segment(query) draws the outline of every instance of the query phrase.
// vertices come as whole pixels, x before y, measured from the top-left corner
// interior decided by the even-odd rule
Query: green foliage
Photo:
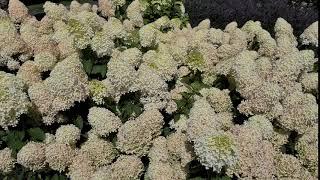
[[[191,73],[187,76],[183,77],[181,81],[188,89],[188,91],[186,92],[181,93],[182,97],[182,99],[176,100],[175,101],[177,105],[177,110],[174,114],[174,119],[175,121],[179,120],[181,114],[183,114],[187,116],[188,117],[191,107],[192,109],[193,104],[195,101],[194,96],[196,95],[200,95],[199,91],[204,88],[208,88],[211,87],[203,83],[201,77],[201,73],[198,71],[195,72]]]
[[[84,70],[88,76],[90,78],[88,79],[97,78],[94,76],[98,76],[100,78],[104,78],[106,77],[107,69],[107,63],[109,62],[110,58],[111,57],[106,57],[98,58],[96,54],[90,47],[87,48],[81,51],[81,60]]]
[[[38,127],[36,128],[31,128],[27,130],[28,133],[31,138],[32,141],[40,141],[40,142],[44,140],[45,138],[45,134],[43,130]]]
[[[14,155],[15,154],[27,143],[24,141],[25,137],[25,131],[14,130],[10,130],[12,131],[9,131],[4,135],[1,137],[1,140],[5,142],[8,147],[13,150]]]
[[[14,171],[9,174],[3,175],[0,174],[0,179],[3,180],[66,180],[68,179],[67,176],[58,172],[50,170],[51,169],[46,168],[40,171],[36,172],[31,171],[18,164],[15,167]]]
[[[140,0],[140,2],[146,9],[144,13],[144,23],[146,24],[154,21],[159,18],[163,16],[168,16],[170,19],[177,18],[181,19],[184,25],[188,18],[185,13],[184,10],[183,1],[179,0]]]
[[[82,129],[84,125],[83,118],[81,116],[77,116],[73,121],[73,124],[80,129]]]
[[[136,117],[140,115],[143,111],[143,107],[142,102],[141,104],[139,100],[140,98],[140,93],[129,93],[122,96],[117,106],[117,107],[119,114],[120,119],[124,122],[128,120],[131,117]]]
[[[103,65],[93,65],[91,72],[91,74],[98,74],[103,78],[105,78],[107,71],[107,65],[105,64],[101,64]]]
[[[214,177],[210,179],[212,180],[231,180],[231,178],[227,176],[222,176],[220,177]]]

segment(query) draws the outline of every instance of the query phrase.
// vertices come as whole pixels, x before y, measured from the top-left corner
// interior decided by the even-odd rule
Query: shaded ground
[[[279,16],[285,19],[293,26],[296,35],[301,34],[305,28],[318,19],[318,7],[317,9],[318,0],[308,0],[304,1],[298,0],[185,0],[185,4],[186,10],[189,15],[190,21],[192,26],[196,26],[201,20],[208,18],[211,20],[211,25],[216,28],[224,28],[229,22],[236,21],[241,27],[247,20],[257,20],[261,21],[263,27],[272,32],[275,21]]]

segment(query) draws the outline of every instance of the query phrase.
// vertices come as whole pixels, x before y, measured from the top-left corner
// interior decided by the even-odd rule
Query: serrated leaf
[[[105,64],[101,64],[103,65],[93,65],[91,72],[91,74],[99,74],[103,77],[105,77],[105,76],[107,72],[107,65]]]
[[[38,128],[31,128],[27,130],[28,134],[31,136],[32,140],[37,141],[43,141],[45,138],[45,134],[43,130],[37,127]]]
[[[84,128],[83,127],[83,118],[81,116],[77,116],[76,120],[75,118],[73,124],[80,129]]]

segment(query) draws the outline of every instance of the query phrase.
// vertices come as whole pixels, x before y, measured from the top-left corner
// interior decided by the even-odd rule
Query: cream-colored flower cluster
[[[121,19],[116,19],[116,11],[128,2],[124,0],[99,0],[97,5],[81,4],[73,0],[68,8],[63,5],[50,2],[44,4],[45,15],[40,21],[28,14],[28,9],[18,0],[10,0],[8,11],[0,10],[0,67],[5,70],[0,72],[0,127],[8,131],[18,125],[20,116],[29,113],[38,113],[44,126],[61,125],[53,131],[46,133],[43,142],[29,141],[18,151],[16,157],[10,148],[0,149],[0,173],[6,174],[13,170],[16,162],[31,171],[40,171],[47,168],[67,174],[72,180],[105,179],[140,179],[142,175],[146,179],[155,180],[188,179],[191,162],[198,161],[208,170],[219,173],[223,171],[230,177],[234,175],[241,179],[316,179],[318,175],[318,138],[316,130],[318,126],[318,73],[314,66],[318,60],[317,55],[313,50],[301,49],[298,44],[318,47],[318,22],[313,23],[297,39],[290,24],[280,17],[275,23],[274,36],[262,27],[260,21],[249,21],[240,28],[236,22],[229,23],[223,30],[212,28],[209,20],[203,20],[196,28],[188,24],[184,26],[180,19],[170,19],[165,16],[145,25],[143,17],[147,5],[141,0],[135,0],[128,4],[126,15]],[[143,106],[141,114],[132,114],[127,120],[121,116],[122,110],[119,106],[125,96],[134,93],[139,94],[138,100]],[[89,49],[94,55],[93,61],[99,64],[104,61],[106,78],[95,78],[89,74],[84,51]],[[70,118],[64,118],[67,111],[83,102],[89,108],[80,113],[87,113],[82,125],[74,125]],[[228,86],[223,88],[217,85],[222,76],[227,80]],[[297,154],[287,154],[286,149],[291,142],[296,144],[289,148]],[[112,107],[106,99],[110,100],[118,106]],[[297,133],[295,143],[290,137]],[[149,158],[146,166],[144,158]],[[130,111],[135,108],[128,105]],[[240,115],[243,122],[239,122]]]

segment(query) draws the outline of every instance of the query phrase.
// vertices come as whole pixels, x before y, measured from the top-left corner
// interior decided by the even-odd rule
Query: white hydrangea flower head
[[[318,148],[319,150],[318,143],[318,124],[315,124],[315,125],[307,129],[309,130],[299,139],[295,147],[298,153],[298,158],[302,164],[306,167],[313,176],[318,177]]]
[[[131,48],[127,49],[123,51],[122,52],[119,57],[122,61],[124,61],[128,64],[132,66],[137,67],[139,66],[142,60],[142,56],[143,56],[141,51],[137,48]]]
[[[111,0],[98,0],[98,6],[100,13],[101,11],[102,16],[107,17],[114,16],[115,14],[115,8],[113,4],[113,1]]]
[[[194,29],[196,31],[202,30],[206,30],[210,29],[210,20],[208,19],[204,19],[206,20],[202,20]]]
[[[180,35],[177,33],[178,34],[174,36],[169,40],[171,40],[170,43],[171,46],[170,46],[169,50],[175,60],[180,63],[187,62],[188,56],[189,58],[188,53],[190,49],[191,49],[190,44],[188,40],[184,34]]]
[[[118,91],[118,93],[123,93],[127,92],[132,85],[134,81],[137,77],[137,72],[133,66],[129,64],[121,58],[120,57],[121,55],[118,56],[110,58],[112,59],[108,62],[108,70],[106,75],[108,80],[111,82]]]
[[[76,156],[73,158],[72,162],[68,168],[69,171],[68,174],[67,174],[70,179],[75,180],[87,180],[91,178],[94,173],[96,168],[93,163],[93,162],[88,155],[84,153],[78,152]]]
[[[83,67],[77,54],[73,54],[67,58],[57,64],[51,72],[49,77],[42,82],[43,83],[38,83],[30,87],[28,91],[31,100],[37,107],[42,114],[49,117],[53,117],[60,111],[68,109],[73,106],[75,102],[79,102],[84,100],[89,95],[88,80],[87,76],[83,69]],[[54,122],[46,122],[50,124]]]
[[[31,141],[29,142],[21,148],[17,155],[17,163],[18,163],[29,169],[33,170],[31,171],[36,171],[41,169],[45,167],[45,162],[46,158],[45,153],[45,145],[44,143],[40,143]]]
[[[302,42],[302,44],[308,45],[311,44],[317,47],[318,47],[318,21],[317,21],[313,23],[308,27],[304,30],[304,31],[300,36],[300,38]]]
[[[100,32],[96,32],[91,41],[91,46],[92,50],[96,52],[98,57],[101,57],[111,55],[115,45],[113,41],[109,35],[102,31]]]
[[[106,136],[111,133],[114,132],[116,132],[118,128],[122,125],[120,118],[107,109],[105,108],[95,107],[93,107],[89,109],[88,120],[89,123],[93,129],[92,130],[97,134],[101,136]]]
[[[47,145],[55,142],[55,135],[54,134],[46,133],[45,134],[45,138],[43,142]]]
[[[145,63],[153,70],[161,76],[164,80],[168,81],[172,80],[175,75],[177,74],[177,70],[178,64],[168,52],[168,51],[167,47],[162,47],[162,49],[160,49],[161,44],[160,46],[159,44],[159,52],[158,52],[151,50],[147,52],[143,55],[143,63]]]
[[[46,163],[48,163],[49,167],[54,170],[61,172],[66,170],[66,169],[71,163],[74,157],[76,152],[75,151],[70,145],[59,143],[53,142],[55,143],[48,144],[45,148]]]
[[[259,86],[256,87],[247,93],[247,97],[238,105],[237,109],[238,109],[240,113],[242,113],[246,115],[250,115],[261,114],[270,113],[271,116],[276,117],[277,117],[277,114],[272,112],[274,108],[278,108],[277,105],[281,106],[280,102],[284,97],[283,88],[281,88],[278,84],[270,82],[265,82]]]
[[[95,32],[99,30],[101,30],[102,26],[107,22],[104,18],[93,12],[87,11],[81,11],[75,16],[73,16],[81,22],[81,23],[86,24],[92,28]]]
[[[3,16],[5,17],[0,17],[0,54],[10,56],[16,54],[20,52],[25,48],[25,44],[19,36],[14,24],[8,16]]]
[[[169,152],[169,149],[167,145],[168,141],[165,137],[161,136],[159,136],[159,137],[153,140],[153,143],[151,148],[148,154],[150,161],[148,168],[145,174],[146,179],[171,179],[182,180],[187,178],[187,173],[185,167],[184,169],[184,164],[180,164],[183,163],[176,159],[172,159],[176,155],[181,156],[180,152]],[[170,142],[170,150],[172,150],[176,144],[172,142]],[[173,137],[171,140],[175,141]],[[175,157],[178,158],[179,160],[179,157]]]
[[[54,26],[54,33],[52,37],[53,40],[58,43],[58,48],[60,55],[61,58],[65,58],[74,53],[77,53],[78,51],[78,50],[74,45],[72,36],[70,36],[66,23],[65,23],[62,21],[55,21]]]
[[[193,106],[190,111],[189,115],[189,119],[187,123],[187,131],[188,139],[192,141],[204,135],[209,131],[215,131],[222,127],[221,126],[221,125],[217,119],[217,116],[213,109],[210,105],[204,98],[200,98],[194,102]]]
[[[238,159],[237,154],[237,148],[235,143],[235,139],[233,137],[231,133],[224,132],[220,131],[212,133],[213,134],[203,136],[199,138],[195,139],[194,143],[195,153],[197,156],[200,163],[206,167],[206,169],[212,168],[214,172],[218,172],[219,173],[223,167],[227,167],[235,165]]]
[[[19,69],[20,67],[20,63],[17,61],[13,60],[9,60],[7,63],[7,66],[9,70],[14,71]]]
[[[26,62],[22,64],[17,73],[17,77],[21,79],[28,87],[32,86],[33,84],[40,83],[42,80],[41,76],[41,72],[38,67],[36,63],[33,61],[26,61]]]
[[[237,148],[238,156],[238,161],[234,165],[227,168],[227,175],[232,177],[233,173],[237,178],[246,178],[250,179],[254,177],[264,179],[264,178],[268,179],[272,179],[276,172],[276,168],[274,162],[274,158],[276,151],[273,146],[271,142],[266,140],[263,140],[262,136],[260,132],[242,125],[236,125],[231,129],[231,133],[232,133],[235,140],[235,144]]]
[[[293,33],[293,29],[291,25],[284,19],[282,18],[278,18],[276,22],[274,27],[275,35],[275,39],[277,43],[277,50],[278,55],[282,55],[296,51],[297,51],[296,45],[297,47],[298,43]]]
[[[277,45],[276,41],[272,38],[269,32],[263,29],[262,30],[261,23],[258,21],[253,21],[249,20],[251,21],[247,21],[241,29],[243,31],[247,33],[248,35],[248,41],[252,43],[254,43],[254,38],[256,38],[256,40],[259,44],[259,48],[258,50],[259,54],[269,56],[273,56],[275,52]]]
[[[288,154],[278,153],[280,154],[275,157],[275,163],[277,168],[277,172],[276,175],[278,178],[285,179],[306,179],[315,180],[316,178],[312,176],[310,172],[304,167],[302,165],[297,158],[292,155]]]
[[[56,130],[55,137],[56,142],[61,143],[63,143],[71,145],[75,145],[76,143],[80,138],[80,129],[74,125],[73,124],[70,124],[66,125],[62,125]]]
[[[229,95],[229,90],[227,89],[221,90],[217,88],[211,87],[213,88],[204,88],[200,90],[200,94],[207,100],[216,113],[223,112],[230,112],[232,107],[232,104],[231,99]]]
[[[67,29],[73,39],[73,42],[74,46],[80,49],[85,49],[90,43],[91,39],[94,35],[94,32],[91,26],[88,25],[90,24],[85,24],[76,18],[71,18],[67,23]]]
[[[28,8],[20,1],[18,0],[10,0],[8,6],[8,10],[10,18],[15,22],[19,23],[23,22],[26,18],[29,18]]]
[[[90,96],[95,103],[99,105],[102,104],[104,104],[104,98],[107,97],[108,88],[105,86],[103,82],[95,79],[89,81],[89,86]]]
[[[186,132],[188,127],[187,128],[187,123],[189,119],[188,118],[186,115],[181,114],[178,120],[175,120],[173,119],[169,122],[170,128],[174,129],[178,132],[182,132],[184,133]]]
[[[139,156],[147,154],[153,139],[160,135],[162,126],[164,122],[163,117],[159,111],[154,109],[155,110],[149,110],[145,111],[139,116],[134,120],[130,120],[125,123],[119,129],[117,136],[117,140],[116,145],[119,150],[128,154],[135,154]]]
[[[272,80],[278,82],[280,86],[285,86],[289,84],[290,82],[295,81],[297,80],[300,74],[303,70],[312,70],[313,66],[313,65],[316,60],[314,57],[314,52],[310,50],[303,50],[301,51],[292,53],[281,56],[279,60],[274,63],[274,66],[272,74],[273,74]]]
[[[274,132],[273,130],[273,126],[272,124],[265,116],[261,115],[256,115],[251,117],[250,117],[246,123],[245,121],[245,125],[256,130],[260,131],[261,134],[264,139],[269,140],[272,138]]]
[[[186,64],[188,65],[190,69],[194,70],[198,70],[202,72],[205,71],[206,67],[206,61],[205,61],[203,53],[196,49],[192,50],[188,53],[188,56],[186,60]]]
[[[271,74],[273,66],[272,61],[273,60],[269,57],[264,56],[260,56],[255,62],[256,62],[256,66],[259,72],[259,75],[265,80],[267,80],[271,78],[272,74]]]
[[[160,30],[162,28],[170,28],[171,26],[171,20],[167,17],[169,16],[163,16],[159,18],[152,23],[154,24],[156,29]]]
[[[259,75],[256,66],[255,59],[257,59],[258,55],[259,54],[255,51],[251,51],[245,50],[235,57],[236,58],[231,69],[230,73],[235,82],[236,87],[238,92],[244,97],[246,97],[248,92],[249,91],[260,85],[263,81],[261,77]]]
[[[113,40],[117,38],[125,38],[127,35],[127,31],[126,33],[125,28],[123,24],[119,19],[112,17],[110,17],[106,23],[102,26],[103,30],[101,31],[103,32]]]
[[[133,0],[135,1],[131,1],[133,2],[128,6],[126,11],[128,19],[135,25],[133,26],[142,27],[144,25],[143,20],[143,18],[142,5],[141,5],[139,0]]]
[[[311,93],[318,93],[318,84],[319,80],[318,77],[318,73],[316,72],[312,72],[310,73],[306,73],[302,74],[302,76],[300,80],[301,83],[303,88],[304,92]]]
[[[40,52],[34,56],[34,61],[36,65],[40,71],[41,72],[43,72],[48,71],[53,69],[58,60],[54,55],[49,52]]]
[[[158,31],[160,30],[156,29],[154,24],[151,23],[143,26],[139,29],[139,33],[140,43],[142,47],[155,47],[159,42],[158,36],[160,32]]]
[[[3,148],[5,149],[0,150],[0,172],[4,174],[10,173],[13,169],[15,165],[16,161],[12,156],[11,153],[12,155],[12,150],[8,148]]]
[[[293,130],[297,131],[299,134],[303,134],[308,131],[308,127],[310,127],[315,126],[318,118],[318,105],[314,96],[310,94],[305,94],[301,92],[297,91],[292,93],[283,100],[282,105],[283,103],[283,108],[284,110],[282,115],[277,119],[280,124],[286,129]]]
[[[290,134],[288,131],[282,129],[276,128],[274,128],[273,134],[270,140],[270,141],[273,145],[273,146],[276,151],[280,151],[280,153],[283,149],[283,145],[287,144],[288,143],[288,139]]]
[[[2,71],[0,71],[0,122],[0,126],[5,129],[6,129],[10,126],[16,126],[18,123],[20,115],[27,113],[29,108],[31,105],[26,93],[23,91],[25,90],[24,83],[17,77],[12,74],[6,73]]]
[[[112,143],[102,139],[98,138],[91,138],[83,144],[82,145],[80,151],[82,153],[84,153],[88,155],[89,157],[93,162],[94,166],[99,167],[110,164],[116,157],[118,153],[116,149]]]
[[[140,158],[136,156],[132,155],[121,155],[115,162],[108,166],[103,167],[99,169],[93,174],[92,179],[93,180],[105,180],[109,179],[120,180],[126,180],[139,179],[143,171],[144,167],[144,166]]]
[[[44,11],[48,17],[54,20],[63,20],[67,19],[68,10],[67,9],[64,5],[60,4],[58,5],[49,1],[48,1],[43,5]]]
[[[187,167],[190,162],[195,159],[195,154],[194,154],[192,146],[190,142],[188,142],[186,134],[181,132],[177,132],[170,134],[167,138],[167,147],[168,151],[171,156],[170,158],[175,161],[180,161],[182,167]]]
[[[216,45],[218,45],[227,44],[229,41],[230,36],[229,33],[224,32],[220,29],[210,28],[208,34],[208,41],[213,44]]]
[[[149,98],[163,96],[165,92],[167,92],[168,85],[167,84],[164,79],[163,79],[155,72],[148,66],[144,64],[142,64],[139,68],[137,72],[138,74],[138,78],[136,78],[134,84],[136,87],[138,89]]]

